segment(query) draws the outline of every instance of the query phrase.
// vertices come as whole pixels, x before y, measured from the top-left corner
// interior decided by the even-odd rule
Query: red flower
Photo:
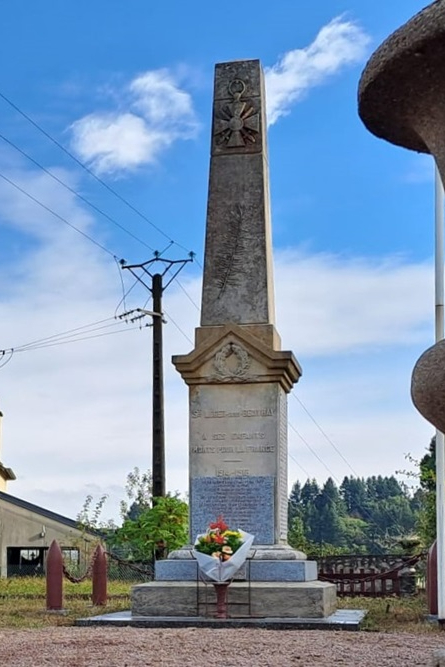
[[[224,521],[222,515],[220,515],[217,520],[218,521],[209,524],[210,529],[214,530],[218,529],[222,532],[228,530],[228,526]]]

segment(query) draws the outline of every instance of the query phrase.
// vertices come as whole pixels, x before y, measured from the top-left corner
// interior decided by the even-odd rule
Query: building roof
[[[4,478],[3,479],[7,481],[11,481],[16,480],[16,476],[11,468],[5,467],[0,461],[0,476]]]
[[[24,500],[0,491],[0,500],[22,508],[28,510],[46,518],[73,528],[79,530],[79,523],[76,521],[36,505]]]

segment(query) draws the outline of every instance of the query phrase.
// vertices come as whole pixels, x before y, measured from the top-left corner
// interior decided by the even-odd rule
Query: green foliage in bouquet
[[[198,536],[197,541],[195,545],[195,549],[200,552],[219,559],[223,561],[228,560],[240,548],[243,543],[241,532],[239,531],[230,530],[220,515],[217,521],[210,524],[205,534]]]

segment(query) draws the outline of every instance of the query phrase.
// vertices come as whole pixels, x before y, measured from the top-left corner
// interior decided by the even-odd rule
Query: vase
[[[226,619],[228,617],[227,612],[227,596],[229,583],[214,583],[214,585],[216,596],[216,618]]]

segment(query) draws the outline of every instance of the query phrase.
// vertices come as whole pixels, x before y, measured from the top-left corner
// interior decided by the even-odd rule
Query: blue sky
[[[156,4],[134,0],[130,5],[108,0],[34,3],[28,0],[3,7],[0,37],[0,176],[0,348],[7,350],[0,372],[0,408],[5,414],[1,458],[18,476],[8,491],[70,516],[77,514],[87,493],[109,495],[108,515],[115,514],[127,471],[150,467],[150,331],[123,324],[93,332],[91,323],[115,324],[114,315],[123,311],[121,277],[114,257],[142,263],[174,240],[165,256],[178,260],[194,250],[197,259],[165,293],[167,480],[169,489],[187,490],[187,390],[169,363],[170,355],[188,352],[198,320],[208,175],[213,72],[215,62],[259,57],[266,71],[277,318],[284,349],[293,349],[305,372],[289,403],[289,480],[350,475],[390,474],[406,465],[405,452],[420,458],[434,430],[413,409],[409,396],[410,371],[421,352],[433,342],[433,165],[430,156],[419,156],[376,139],[366,131],[357,115],[356,88],[366,59],[385,37],[423,7],[423,1],[396,0],[382,5],[351,0],[304,5],[288,0],[275,3],[246,1],[239,9],[200,2]],[[80,327],[88,340],[24,350],[20,346]],[[135,208],[124,204],[23,116],[23,112]],[[127,308],[143,307],[149,295],[135,287],[124,300]],[[51,213],[50,209],[100,244],[101,249]],[[36,162],[70,187],[71,192],[45,173]],[[133,286],[129,274],[123,276],[125,292]],[[123,329],[116,336],[88,336]],[[97,209],[72,194],[73,189]]]

